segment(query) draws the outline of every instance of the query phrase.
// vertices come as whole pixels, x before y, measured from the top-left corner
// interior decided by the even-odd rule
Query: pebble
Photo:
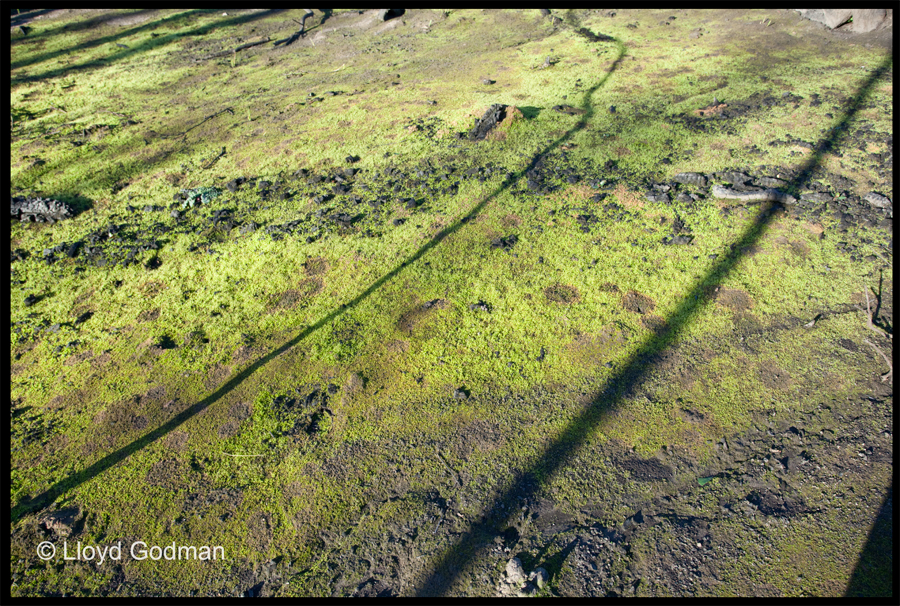
[[[863,199],[871,205],[880,208],[888,208],[892,206],[892,203],[890,199],[886,197],[875,192],[869,192]]]

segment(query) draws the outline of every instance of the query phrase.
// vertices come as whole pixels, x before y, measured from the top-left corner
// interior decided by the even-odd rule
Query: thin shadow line
[[[506,179],[495,192],[491,193],[476,205],[463,217],[437,234],[415,253],[376,281],[354,299],[338,308],[303,330],[294,338],[255,362],[250,366],[233,377],[214,393],[147,434],[97,461],[88,467],[58,482],[34,498],[21,500],[11,511],[11,522],[15,522],[28,512],[41,508],[56,500],[62,494],[77,487],[102,473],[114,465],[167,434],[229,393],[252,374],[273,359],[296,345],[312,333],[362,302],[382,286],[466,224],[492,200],[508,188],[535,166],[541,156],[562,144],[575,133],[584,128],[591,113],[587,112],[575,126],[550,144],[525,167]],[[618,40],[613,40],[618,46],[619,54],[607,73],[597,84],[585,93],[589,95],[603,85],[618,66],[625,53],[625,48]]]
[[[520,470],[489,506],[485,507],[480,521],[476,521],[462,539],[438,558],[431,575],[412,592],[418,597],[444,595],[468,563],[475,559],[481,551],[490,546],[497,532],[489,514],[493,511],[511,511],[515,505],[533,498],[540,484],[534,478],[548,478],[566,465],[576,452],[599,425],[605,412],[620,404],[623,399],[629,396],[654,366],[653,360],[685,329],[694,315],[714,297],[708,285],[720,283],[731,273],[746,254],[745,250],[762,237],[780,205],[767,202],[752,224],[730,250],[687,295],[677,309],[671,314],[667,332],[661,338],[651,333],[612,377],[594,401],[569,424],[560,436],[537,458],[538,462],[524,471]],[[878,79],[889,69],[892,60],[889,55],[879,68],[872,73],[849,106],[841,121],[831,129],[828,137],[820,143],[797,176],[792,180],[788,189],[794,192],[807,181],[827,150],[835,149],[848,130],[849,123],[856,114]],[[590,96],[586,92],[584,105],[591,107]]]
[[[231,27],[268,17],[283,11],[285,9],[271,9],[261,12],[237,16],[199,26],[191,30],[163,35],[155,39],[144,41],[134,47],[83,62],[45,71],[39,74],[27,74],[11,77],[11,85],[51,78],[67,74],[74,74],[85,70],[104,66],[110,63],[127,58],[140,52],[145,52],[176,41],[188,36],[197,36],[204,35],[216,28]],[[77,45],[73,49],[48,53],[43,56],[25,60],[11,64],[11,69],[19,69],[66,54],[99,46],[132,35],[143,30],[151,30],[170,20],[175,21],[192,16],[212,14],[218,11],[211,9],[199,9],[176,14],[129,30]]]

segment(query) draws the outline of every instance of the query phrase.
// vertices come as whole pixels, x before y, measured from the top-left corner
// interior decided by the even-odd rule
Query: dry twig
[[[892,382],[892,365],[889,357],[882,352],[875,344],[871,342],[864,338],[864,342],[868,344],[872,347],[882,356],[889,367],[889,371],[885,374],[882,375],[882,382],[885,382],[889,380]]]

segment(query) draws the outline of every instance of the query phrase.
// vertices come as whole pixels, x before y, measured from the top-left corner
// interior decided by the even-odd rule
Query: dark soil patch
[[[207,389],[212,390],[216,388],[224,382],[231,374],[231,367],[216,364],[209,372],[204,384]]]
[[[167,435],[164,441],[166,448],[175,451],[182,451],[186,445],[189,439],[187,432],[179,430],[176,430]]]
[[[322,280],[318,278],[311,278],[301,282],[298,288],[285,291],[279,298],[275,305],[275,308],[283,309],[288,308],[293,308],[310,298],[321,292],[324,286]]]
[[[648,314],[641,318],[641,322],[644,327],[658,335],[663,334],[667,328],[667,322],[661,317],[656,315]]]
[[[251,403],[247,402],[238,402],[231,407],[229,412],[232,417],[238,421],[240,421],[248,418],[252,415],[253,407]]]
[[[327,272],[329,268],[329,264],[327,260],[322,257],[308,259],[304,264],[304,270],[308,276],[315,276],[323,274]]]
[[[750,309],[753,303],[748,293],[742,290],[736,289],[727,289],[719,288],[716,294],[716,301],[720,304],[736,312],[741,312]]]
[[[230,420],[221,426],[218,430],[218,436],[223,439],[226,439],[232,437],[238,433],[239,429],[239,422],[235,420]]]
[[[634,291],[630,291],[624,295],[622,302],[624,309],[641,314],[646,314],[651,312],[655,309],[656,305],[654,300],[647,296]]]
[[[561,284],[555,284],[544,289],[544,293],[548,301],[556,303],[567,304],[575,303],[580,301],[580,295],[577,289],[572,286]]]
[[[88,350],[71,356],[64,361],[64,365],[68,366],[72,366],[84,361],[88,360],[94,357],[94,354],[92,350]]]
[[[418,306],[402,315],[398,321],[397,326],[398,330],[407,335],[410,335],[436,311],[445,309],[449,307],[449,303],[445,300],[441,299],[436,299]]]
[[[154,321],[158,319],[160,315],[160,308],[154,308],[154,309],[142,311],[138,316],[137,319],[140,322],[150,322]]]
[[[786,390],[792,385],[792,379],[789,373],[766,361],[758,367],[757,373],[760,380],[768,389]]]
[[[643,482],[669,480],[674,476],[674,472],[672,468],[656,459],[646,459],[632,458],[622,461],[619,465],[619,467],[630,472],[631,475],[635,480]]]
[[[182,467],[176,460],[168,459],[153,464],[146,475],[146,481],[151,485],[163,487],[170,490],[176,489],[182,484],[180,474]]]
[[[455,455],[462,459],[466,459],[474,452],[484,453],[492,451],[502,446],[504,440],[499,425],[482,420],[476,420],[466,426],[460,428],[452,447]]]
[[[272,517],[269,513],[263,512],[259,512],[251,517],[247,522],[247,542],[249,547],[257,552],[265,552],[268,548],[273,536],[273,526]]]

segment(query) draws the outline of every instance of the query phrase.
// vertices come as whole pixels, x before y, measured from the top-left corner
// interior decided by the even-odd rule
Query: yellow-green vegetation
[[[694,499],[677,516],[713,519],[754,489],[776,486],[801,505],[769,508],[790,528],[728,516],[711,522],[727,562],[704,559],[719,581],[700,592],[714,595],[837,595],[845,591],[878,504],[848,518],[829,508],[848,480],[823,476],[783,479],[775,458],[725,458],[723,445],[751,432],[889,441],[884,359],[864,341],[891,343],[866,327],[865,291],[890,318],[890,230],[885,213],[859,200],[871,191],[889,194],[892,109],[889,57],[883,49],[821,43],[790,11],[410,11],[389,21],[372,11],[329,11],[308,20],[305,38],[274,46],[297,29],[303,10],[53,11],[11,36],[11,194],[67,201],[78,213],[56,224],[11,224],[12,595],[347,595],[371,592],[492,595],[504,564],[519,548],[530,563],[550,562],[549,594],[579,594],[569,548],[545,537],[598,523],[613,529],[641,509],[662,507],[668,495]],[[48,535],[47,515],[66,508],[78,509],[73,535],[83,544],[223,545],[227,562],[118,561],[114,566],[40,560],[34,547]],[[713,176],[724,170],[782,179],[793,197],[826,190],[835,200],[818,204],[746,204],[675,183],[682,171]],[[679,549],[664,525],[635,536],[633,553],[611,566],[632,594],[681,595],[676,585],[653,581],[652,559]],[[508,106],[506,118],[482,142],[466,134],[493,103]],[[876,396],[885,415],[861,413],[848,422],[837,404]],[[524,541],[511,551],[494,550],[493,537],[514,526]],[[220,195],[192,208],[178,194],[214,186]],[[550,502],[569,522],[542,527],[538,503]],[[730,546],[755,544],[761,532],[768,552],[738,558]],[[854,476],[870,493],[887,488],[887,475]],[[669,183],[670,202],[649,201],[652,184]],[[673,235],[690,233],[687,246],[669,243]]]

